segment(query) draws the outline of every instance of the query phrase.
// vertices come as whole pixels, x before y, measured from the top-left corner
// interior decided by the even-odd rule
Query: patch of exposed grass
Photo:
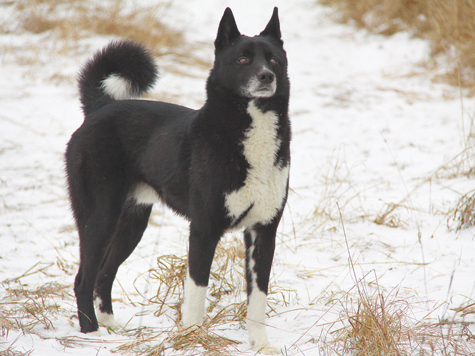
[[[457,231],[467,228],[475,226],[475,191],[471,191],[461,197],[454,209],[453,214],[449,218],[449,228],[452,221],[456,224],[455,229]]]
[[[356,355],[399,355],[403,353],[402,346],[402,339],[405,338],[405,319],[409,308],[407,303],[401,299],[390,300],[380,293],[370,296],[365,293],[360,293],[355,299],[351,298],[347,299],[340,316],[341,320],[345,320],[345,327],[335,332],[336,338],[334,341],[334,347]]]
[[[352,22],[358,26],[383,35],[391,35],[400,31],[407,31],[416,36],[429,40],[431,47],[431,57],[436,59],[442,56],[449,69],[441,78],[452,85],[464,87],[469,89],[470,94],[475,95],[475,0],[361,0],[357,1],[351,0],[318,0],[323,4],[333,6],[338,10],[337,19],[342,22]]]
[[[418,319],[412,314],[420,303],[415,296],[400,296],[397,289],[387,293],[373,281],[371,287],[361,279],[357,293],[344,293],[343,297],[338,300],[340,310],[340,319],[338,325],[344,325],[331,333],[334,339],[325,341],[325,348],[331,353],[340,355],[349,354],[359,356],[370,356],[379,355],[402,356],[418,355],[422,356],[437,355],[469,355],[475,346],[475,342],[466,324],[462,321],[449,320],[438,321],[428,318]],[[457,314],[463,317],[463,310],[469,310],[469,305]]]
[[[97,35],[110,36],[116,36],[138,40],[150,47],[155,55],[163,55],[172,53],[172,49],[180,47],[183,43],[183,38],[181,33],[162,23],[159,19],[159,14],[164,8],[163,4],[144,7],[128,8],[123,0],[108,0],[99,2],[75,0],[42,0],[36,1],[20,0],[13,3],[13,15],[5,23],[0,26],[0,33],[7,34],[19,34],[23,33],[44,34],[61,43],[62,50],[71,50],[81,38]]]
[[[20,0],[2,5],[9,13],[7,20],[0,24],[0,34],[18,36],[18,40],[6,45],[2,45],[1,49],[4,53],[4,58],[12,58],[17,63],[32,65],[53,55],[71,56],[88,52],[95,49],[88,48],[91,39],[97,36],[106,36],[126,38],[136,40],[145,44],[155,56],[172,56],[175,62],[210,67],[209,63],[193,55],[193,50],[197,48],[186,42],[180,29],[171,27],[160,19],[166,15],[168,2],[156,2],[152,5],[138,5],[122,0],[107,0],[103,1],[83,0],[38,0],[34,1]],[[53,80],[63,80],[61,73],[55,73]],[[25,33],[33,36],[20,37]]]
[[[53,321],[62,310],[61,306],[55,300],[72,299],[70,294],[71,286],[62,285],[54,282],[46,284],[35,289],[30,289],[25,285],[18,281],[4,281],[3,283],[6,293],[0,302],[0,327],[5,330],[18,329],[29,332],[39,324],[46,329],[53,329]]]

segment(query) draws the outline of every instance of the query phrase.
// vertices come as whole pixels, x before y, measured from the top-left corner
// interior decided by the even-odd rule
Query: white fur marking
[[[251,283],[252,291],[258,291],[257,279],[257,275],[254,268],[255,266],[255,261],[253,257],[255,246],[256,235],[255,231],[251,230],[250,234],[251,238],[251,245],[248,251],[248,272],[250,273],[251,277]]]
[[[251,100],[247,110],[252,119],[252,124],[246,133],[246,137],[243,142],[244,150],[244,155],[250,166],[243,187],[226,195],[225,204],[231,217],[237,219],[252,203],[254,205],[239,226],[251,226],[257,223],[270,223],[281,207],[286,193],[286,189],[289,172],[289,166],[281,167],[274,165],[281,140],[277,139],[278,117],[274,111],[262,112]]]
[[[102,300],[98,297],[97,296],[94,300],[94,304],[96,308],[95,314],[97,319],[99,323],[114,330],[121,329],[123,326],[116,322],[113,314],[103,313],[100,309],[101,303],[102,305]]]
[[[246,319],[250,343],[253,350],[267,354],[280,354],[280,351],[276,348],[272,347],[269,342],[265,324],[265,314],[267,303],[267,295],[263,292],[259,290],[257,283],[257,275],[254,269],[255,265],[255,260],[252,258],[255,247],[256,236],[254,231],[251,231],[252,244],[248,251],[248,258],[249,262],[248,267],[251,277],[251,287],[252,285],[251,293],[248,297],[247,315],[247,319]]]
[[[133,198],[136,200],[137,204],[153,204],[159,202],[160,202],[160,198],[156,191],[149,185],[145,183],[140,183],[135,186],[135,188],[131,194],[131,198]]]
[[[115,331],[120,329],[124,327],[116,321],[113,314],[109,314],[101,312],[100,310],[96,310],[96,316],[99,323]]]
[[[129,99],[134,97],[131,83],[126,79],[116,74],[110,74],[107,78],[103,80],[101,86],[105,92],[107,94],[116,100],[122,100]]]
[[[262,85],[260,81],[254,75],[248,82],[246,86],[242,88],[242,94],[244,94],[244,96],[253,98],[260,97],[265,97],[263,98],[271,97],[275,94],[276,90],[276,85],[275,81],[271,83],[269,88],[262,88]]]
[[[249,80],[247,84],[243,87],[242,87],[241,91],[244,96],[253,98],[260,97],[272,97],[275,93],[277,88],[277,84],[275,79],[272,83],[270,83],[268,88],[265,88],[265,84],[262,84],[259,80],[255,74]],[[264,71],[268,71],[276,76],[272,71],[265,66],[263,66],[261,70]]]
[[[265,312],[267,304],[267,298],[266,294],[256,288],[253,287],[251,294],[249,297],[247,311],[247,325],[251,347],[256,351],[259,351],[270,354],[279,353],[279,350],[271,346],[269,342],[265,324]]]
[[[203,322],[203,318],[205,313],[205,306],[207,287],[199,286],[193,281],[188,272],[185,283],[184,296],[184,300],[182,312],[182,323],[185,328],[195,325],[199,325]]]
[[[97,330],[97,331],[90,332],[85,334],[87,337],[91,337],[95,338],[98,337],[102,337],[103,335],[101,331]]]

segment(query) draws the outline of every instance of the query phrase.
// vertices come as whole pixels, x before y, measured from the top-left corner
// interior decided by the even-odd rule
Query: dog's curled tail
[[[141,44],[131,40],[123,40],[113,42],[101,50],[96,53],[92,59],[88,61],[80,73],[78,81],[80,93],[80,98],[83,110],[86,116],[107,103],[116,100],[123,100],[138,97],[148,91],[154,84],[158,77],[158,69],[150,52]]]

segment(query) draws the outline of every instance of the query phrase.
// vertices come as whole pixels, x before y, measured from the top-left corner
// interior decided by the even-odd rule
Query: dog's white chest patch
[[[262,112],[252,100],[248,106],[247,112],[252,117],[252,123],[246,134],[243,144],[244,148],[243,153],[250,166],[247,172],[247,176],[243,186],[239,189],[225,195],[225,203],[229,216],[236,221],[244,213],[249,210],[237,227],[246,226],[251,226],[257,223],[268,224],[275,217],[281,207],[285,197],[289,171],[289,165],[282,167],[275,165],[278,150],[281,142],[277,137],[278,117],[274,111]]]

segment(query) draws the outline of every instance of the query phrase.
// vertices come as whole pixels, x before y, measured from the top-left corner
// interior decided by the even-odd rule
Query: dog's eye
[[[278,64],[279,62],[279,61],[276,57],[272,57],[269,59],[269,63],[274,64]]]
[[[248,64],[250,63],[250,59],[246,57],[240,57],[237,61],[238,64]]]

